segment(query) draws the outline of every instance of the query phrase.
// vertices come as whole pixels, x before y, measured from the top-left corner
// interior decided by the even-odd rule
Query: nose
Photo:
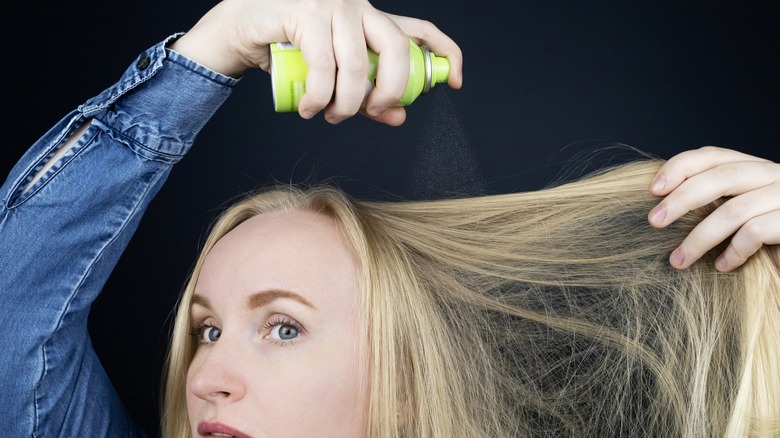
[[[245,387],[241,372],[239,353],[224,343],[218,342],[197,353],[188,371],[188,390],[201,399],[211,402],[233,402],[242,399],[245,393]]]

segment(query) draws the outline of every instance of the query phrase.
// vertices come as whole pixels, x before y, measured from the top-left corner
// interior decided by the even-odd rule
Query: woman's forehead
[[[261,290],[273,289],[299,291],[314,303],[330,299],[340,291],[357,290],[357,269],[354,257],[334,219],[329,215],[300,210],[259,215],[246,220],[220,239],[205,258],[196,287],[196,294],[212,297],[218,290],[221,297],[230,290],[242,296]]]

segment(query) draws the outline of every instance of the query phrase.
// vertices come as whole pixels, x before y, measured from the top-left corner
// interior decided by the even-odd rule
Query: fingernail
[[[678,267],[682,267],[684,262],[685,262],[685,256],[681,248],[676,248],[678,249],[674,250],[670,257],[670,260],[673,266]]]
[[[368,109],[369,116],[370,115],[375,117],[382,114],[386,111],[386,107],[379,106],[375,106]]]
[[[308,109],[301,112],[301,117],[302,117],[306,119],[310,119],[315,115],[315,111]]]
[[[651,190],[654,192],[658,192],[663,190],[666,184],[666,180],[664,175],[658,175],[654,180],[651,185]]]
[[[723,271],[727,270],[727,262],[725,256],[721,255],[717,259],[715,263],[716,269],[720,270],[718,271]]]
[[[666,216],[666,211],[664,207],[660,205],[658,205],[651,211],[650,215],[650,219],[652,223],[658,224],[662,224]]]

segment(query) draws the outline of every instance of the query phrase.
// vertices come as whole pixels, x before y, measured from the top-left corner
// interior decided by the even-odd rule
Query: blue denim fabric
[[[117,83],[69,114],[33,145],[12,170],[0,191],[0,323],[5,336],[0,336],[0,414],[4,436],[67,437],[133,437],[146,435],[129,417],[93,351],[87,331],[88,312],[131,237],[147,205],[165,181],[172,166],[189,150],[198,132],[229,95],[237,80],[217,74],[164,47],[175,35],[140,54]],[[24,188],[73,132],[91,119],[91,123],[77,143],[23,194]]]

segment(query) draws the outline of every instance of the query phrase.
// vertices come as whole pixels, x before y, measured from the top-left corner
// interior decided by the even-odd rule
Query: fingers
[[[742,226],[733,237],[727,248],[718,258],[715,265],[718,270],[725,272],[730,271],[742,265],[748,258],[759,250],[764,245],[780,245],[780,211],[775,211],[751,219]]]
[[[418,44],[425,45],[434,53],[438,56],[443,56],[447,57],[450,64],[450,72],[448,80],[448,85],[452,88],[457,89],[461,88],[463,80],[462,72],[463,62],[463,57],[462,52],[458,45],[449,37],[438,29],[435,25],[430,22],[409,17],[400,16],[391,14],[385,14],[390,18],[398,25],[402,32]]]
[[[683,269],[688,267],[708,251],[727,239],[731,236],[731,241],[716,262],[716,268],[722,271],[728,271],[737,267],[764,245],[777,245],[780,240],[780,165],[767,160],[732,150],[713,147],[706,147],[677,155],[662,166],[651,185],[651,193],[667,196],[647,215],[650,224],[658,228],[666,227],[690,211],[708,204],[723,197],[731,197],[696,226],[677,249],[669,256],[672,266]]]
[[[374,120],[394,126],[402,124],[407,116],[405,110],[395,107],[405,92],[409,75],[409,39],[393,21],[377,10],[362,15],[352,11],[333,13],[331,23],[328,23],[331,39],[310,40],[301,43],[301,50],[309,66],[306,92],[299,105],[299,114],[305,118],[310,118],[325,107],[325,119],[335,125],[359,112]],[[376,87],[367,90],[368,62],[367,45],[381,56],[377,72]],[[317,35],[321,32],[311,32],[306,35]],[[325,27],[325,23],[319,22],[318,26]]]
[[[724,271],[733,269],[740,265],[763,245],[780,243],[780,185],[772,184],[743,194],[727,201],[697,225],[670,257],[670,262],[674,267],[682,269],[687,268],[709,250],[733,235],[731,242],[716,264],[717,269]]]
[[[650,187],[651,194],[662,196],[671,192],[688,178],[720,165],[744,161],[759,162],[770,162],[767,160],[729,149],[707,146],[702,148],[681,153],[668,160],[657,173]]]
[[[776,183],[780,177],[780,172],[777,165],[766,160],[752,161],[726,162],[709,168],[705,171],[694,174],[680,183],[674,183],[675,189],[662,200],[650,213],[648,219],[654,227],[662,228],[675,221],[691,210],[704,206],[724,196],[734,196]],[[675,170],[674,175],[680,174],[679,170]],[[695,167],[696,163],[691,163],[691,167]]]
[[[406,118],[406,110],[402,107],[391,107],[378,116],[373,116],[369,114],[364,110],[359,111],[367,117],[375,121],[386,124],[392,126],[400,126],[405,122]]]
[[[319,19],[312,19],[303,26],[309,39],[300,41],[301,51],[307,63],[306,93],[299,104],[299,114],[308,120],[324,108],[327,122],[336,124],[356,114],[364,103],[374,102],[382,108],[371,113],[363,111],[372,119],[389,124],[403,123],[405,115],[395,110],[386,117],[380,117],[386,108],[397,103],[403,94],[409,74],[408,40],[394,24],[378,11],[364,15],[350,9],[329,14],[311,14]],[[377,46],[382,48],[385,67],[379,67],[377,86],[366,95],[368,70],[367,44],[371,44],[369,35],[364,35],[365,17],[374,17],[368,20],[373,27],[373,40]]]
[[[301,34],[300,40],[295,43],[300,49],[308,67],[306,79],[306,91],[301,99],[298,109],[300,116],[306,119],[310,119],[331,101],[335,85],[336,64],[333,46],[330,17],[317,14],[311,14],[304,25],[306,32]]]
[[[367,45],[379,55],[379,62],[377,71],[376,86],[368,95],[365,106],[367,115],[374,117],[381,116],[387,109],[396,105],[402,98],[408,82],[410,72],[409,45],[409,39],[393,21],[384,14],[376,13],[363,16],[363,24]]]
[[[449,85],[459,89],[462,83],[462,55],[456,43],[430,23],[412,18],[389,15],[375,9],[366,2],[319,2],[303,0],[285,25],[287,38],[300,48],[307,65],[306,91],[298,106],[299,114],[308,119],[324,109],[326,121],[336,124],[360,111],[371,119],[392,125],[404,123],[406,112],[396,107],[406,91],[410,72],[409,39],[428,46],[436,55],[449,57],[450,66]],[[366,96],[365,80],[368,76],[369,64],[366,45],[379,55],[375,86]]]
[[[325,117],[328,122],[335,124],[357,113],[365,97],[366,85],[368,73],[368,60],[366,44],[360,15],[351,10],[335,15],[332,23],[333,33],[333,45],[337,69],[335,87],[335,96],[326,109]]]

